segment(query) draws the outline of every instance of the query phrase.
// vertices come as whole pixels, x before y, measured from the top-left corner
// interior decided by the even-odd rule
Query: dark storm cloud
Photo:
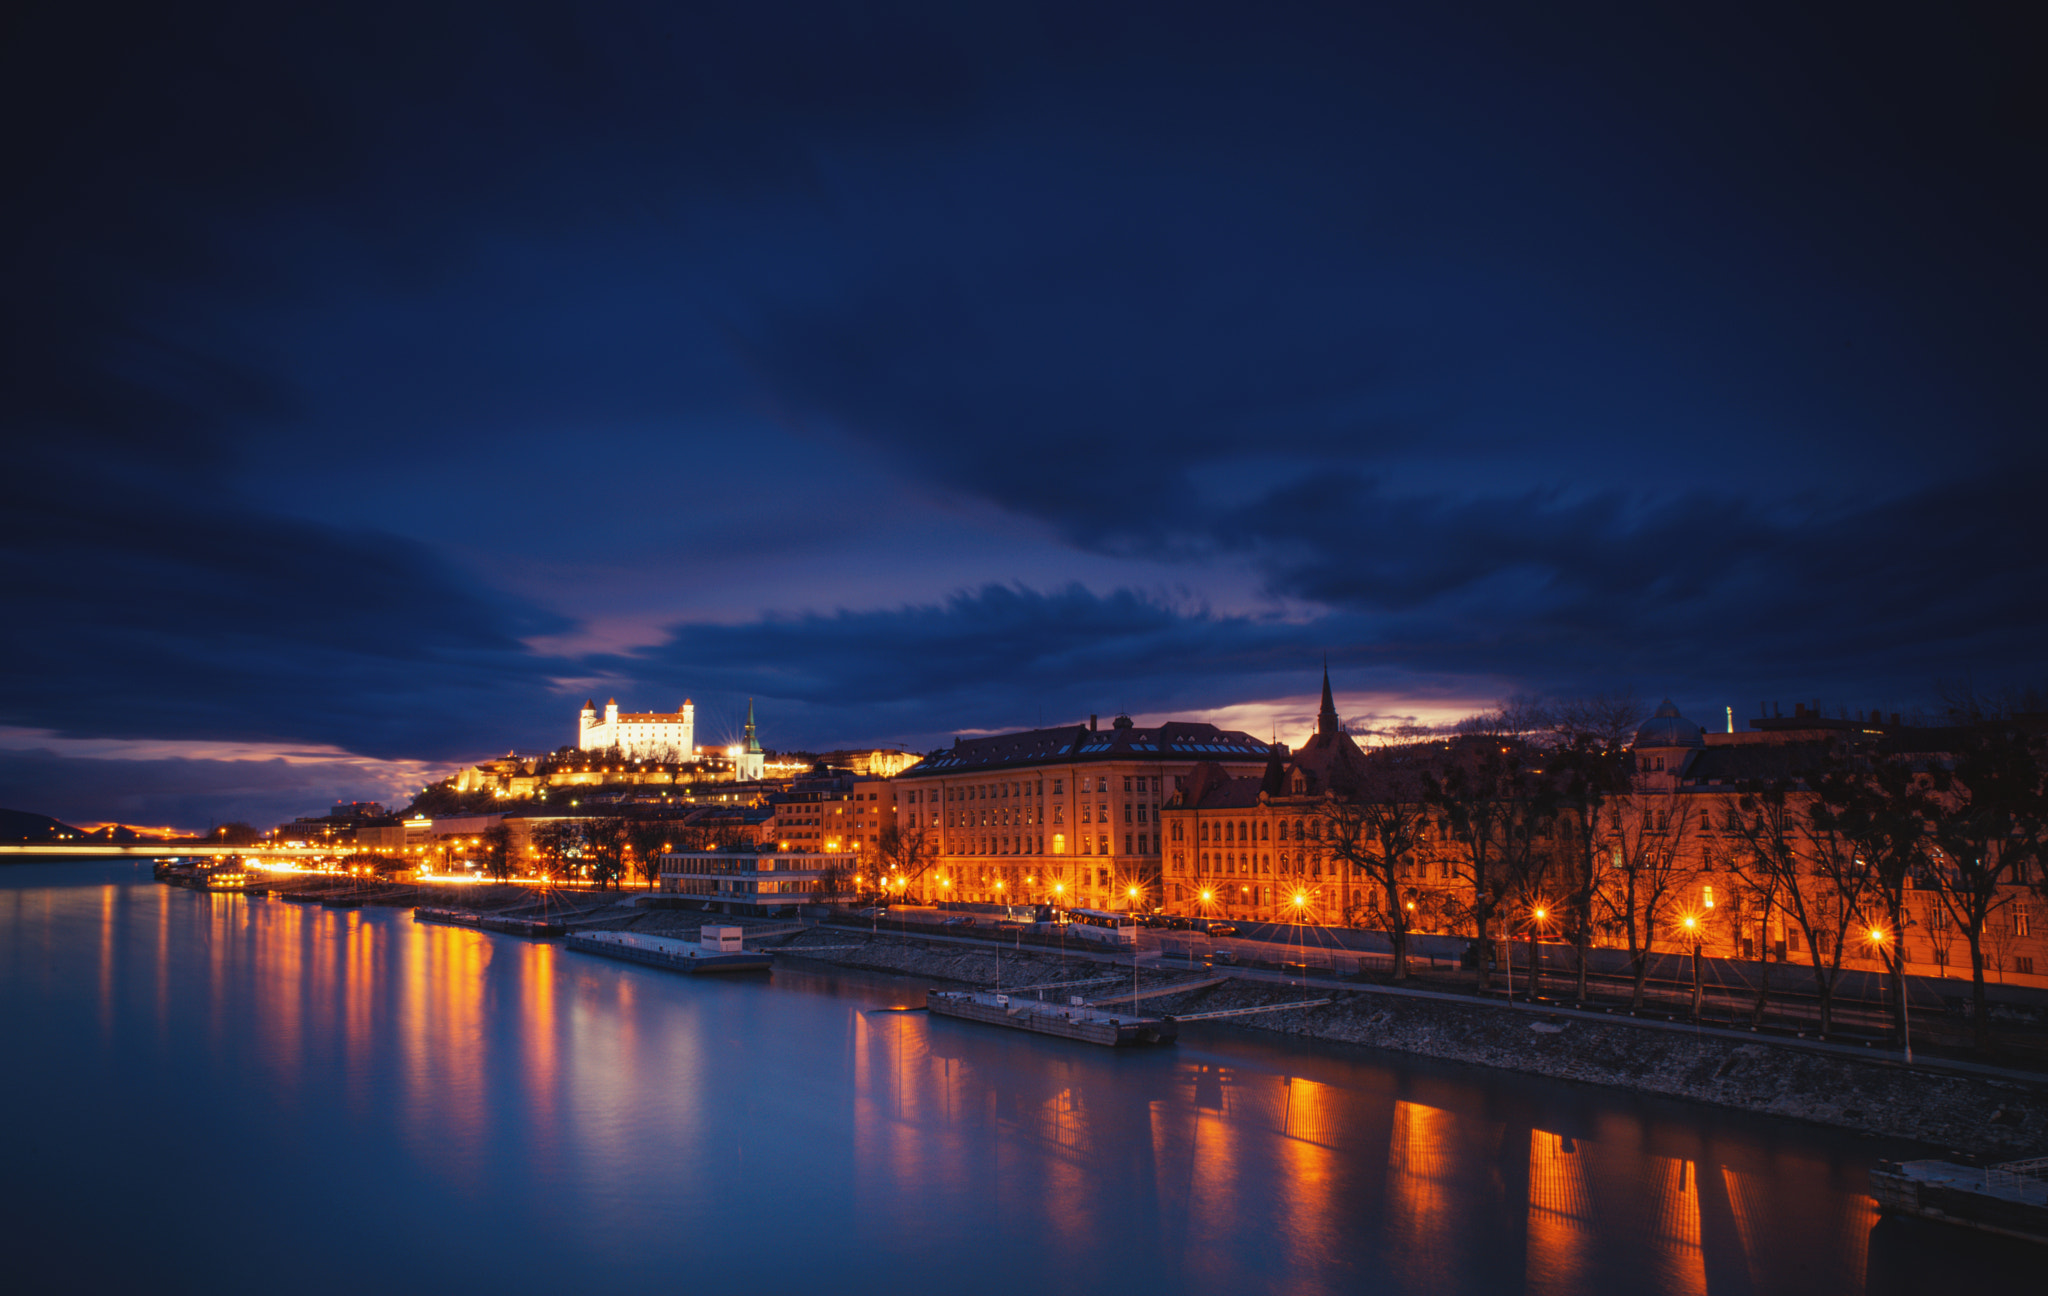
[[[1299,669],[1299,654],[1285,646],[1286,635],[1249,619],[1175,607],[1128,590],[1099,595],[1077,585],[1049,592],[992,585],[930,605],[779,617],[733,625],[678,625],[663,645],[630,655],[601,659],[591,664],[645,680],[700,681],[734,693],[760,693],[822,706],[861,708],[872,704],[920,701],[939,711],[964,699],[988,699],[1005,712],[1036,699],[1054,698],[1065,704],[1108,683],[1131,687],[1148,671],[1162,692],[1188,674],[1262,673],[1279,657]]]
[[[1958,664],[2009,674],[2037,659],[2042,540],[2025,487],[2038,481],[2041,248],[2041,88],[2025,33],[1999,12],[1464,5],[1412,15],[1214,6],[191,6],[130,12],[67,3],[17,14],[0,56],[12,184],[1,214],[7,628],[0,722],[77,734],[307,741],[407,757],[469,754],[567,731],[553,679],[790,699],[846,739],[1111,709],[1218,705],[1298,679],[1326,646],[1355,683],[1501,677],[1540,687],[1907,689]],[[1019,559],[967,594],[880,594],[881,609],[757,618],[753,607],[836,608],[848,601],[794,562],[779,584],[646,652],[560,662],[524,642],[572,627],[528,596],[486,589],[404,512],[462,514],[474,549],[514,526],[550,545],[647,561],[579,491],[609,479],[749,498],[758,516],[686,553],[694,564],[817,527],[763,482],[700,471],[734,408],[852,449],[957,509],[1040,522],[1057,545],[1158,563],[1155,585],[1196,589],[1190,602],[1067,587],[1059,554]],[[1249,562],[1286,616],[1203,610],[1204,577]],[[925,554],[847,529],[833,541],[880,570],[914,572]],[[359,526],[294,516],[298,494],[361,497]],[[423,475],[443,498],[388,506],[383,483]],[[815,469],[763,464],[783,484]]]
[[[403,785],[382,772],[341,761],[77,758],[44,749],[0,750],[0,807],[28,807],[72,824],[118,822],[133,826],[204,832],[211,823],[238,820],[266,827],[303,815],[321,815],[336,800],[368,800],[402,804],[420,784]]]
[[[385,756],[442,757],[501,747],[526,735],[508,715],[545,688],[552,661],[527,650],[521,638],[563,629],[559,617],[474,589],[421,547],[376,534],[349,534],[237,505],[217,507],[140,491],[79,490],[76,483],[46,477],[11,495],[0,517],[0,562],[8,571],[9,615],[0,620],[0,658],[7,662],[8,685],[0,700],[0,723],[80,736],[312,741]]]

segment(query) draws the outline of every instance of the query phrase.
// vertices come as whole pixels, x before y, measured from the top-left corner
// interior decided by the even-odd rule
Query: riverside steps
[[[694,943],[675,938],[616,931],[575,932],[569,935],[566,947],[584,953],[695,975],[766,971],[773,960],[768,953],[743,949],[740,927],[727,926],[701,928],[698,941]]]

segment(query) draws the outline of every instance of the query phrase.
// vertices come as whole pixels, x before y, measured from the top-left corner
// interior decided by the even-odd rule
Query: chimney
[[[1089,721],[1089,728],[1092,733],[1098,731],[1098,717],[1096,713],[1091,713]]]

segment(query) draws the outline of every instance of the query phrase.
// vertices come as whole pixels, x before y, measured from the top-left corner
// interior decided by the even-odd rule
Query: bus
[[[1137,922],[1132,914],[1080,908],[1066,910],[1069,934],[1081,938],[1118,946],[1135,946],[1137,939]]]

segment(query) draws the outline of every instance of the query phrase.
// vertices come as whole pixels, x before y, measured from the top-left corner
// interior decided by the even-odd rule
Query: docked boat
[[[2048,1157],[1987,1167],[1970,1167],[1938,1160],[1879,1162],[1870,1172],[1871,1190],[1882,1211],[1909,1214],[2048,1245]]]
[[[1152,1018],[1089,1007],[1073,997],[1066,1005],[990,991],[946,991],[928,990],[927,1007],[934,1014],[1114,1047],[1174,1043],[1180,1026],[1175,1017]]]
[[[614,931],[580,932],[568,936],[569,949],[691,974],[746,972],[766,970],[771,966],[771,955],[761,951],[748,951],[742,948],[743,928],[735,926],[701,927],[697,943],[673,938]]]

